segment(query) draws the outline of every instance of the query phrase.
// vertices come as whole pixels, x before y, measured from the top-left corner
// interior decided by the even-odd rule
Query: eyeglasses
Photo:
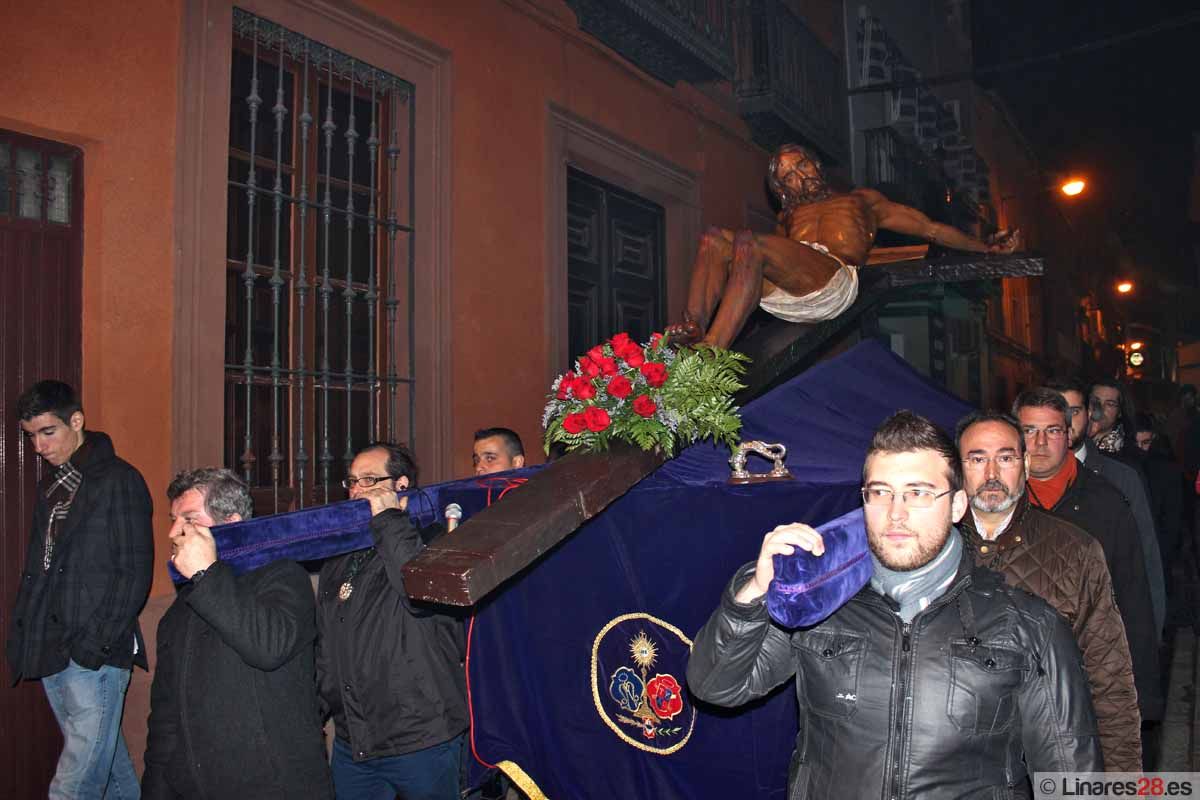
[[[342,486],[346,489],[353,489],[357,484],[363,488],[369,488],[374,486],[381,481],[390,480],[394,480],[400,476],[364,476],[356,478],[347,478],[341,481]]]
[[[932,507],[936,500],[956,491],[952,488],[939,493],[924,489],[907,489],[900,493],[905,508],[923,509]],[[863,487],[861,491],[864,504],[872,506],[891,506],[896,495],[896,491],[886,487]]]
[[[976,471],[984,470],[989,462],[994,462],[999,469],[1009,469],[1014,468],[1021,463],[1021,459],[1017,454],[1005,453],[993,457],[989,457],[980,455],[972,455],[963,459],[963,464],[966,469]]]
[[[1062,438],[1067,434],[1067,429],[1062,426],[1049,426],[1044,428],[1040,428],[1033,426],[1021,426],[1022,433],[1025,438],[1036,440],[1039,435],[1044,435],[1047,440],[1057,440]]]

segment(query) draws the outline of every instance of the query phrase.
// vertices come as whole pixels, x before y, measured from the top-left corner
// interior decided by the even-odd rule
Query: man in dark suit
[[[1081,383],[1069,378],[1053,378],[1043,385],[1059,392],[1068,405],[1070,424],[1069,447],[1081,465],[1104,478],[1115,486],[1127,503],[1137,523],[1139,543],[1144,562],[1152,604],[1156,635],[1160,637],[1166,617],[1166,588],[1159,534],[1147,492],[1149,483],[1140,461],[1127,462],[1109,454],[1105,454],[1087,434],[1090,419],[1085,405],[1087,398]]]
[[[152,503],[142,475],[132,466],[116,456],[111,439],[104,433],[84,429],[84,414],[76,390],[63,382],[48,380],[33,385],[17,400],[17,416],[31,447],[47,466],[38,487],[25,566],[12,617],[6,652],[13,679],[40,679],[65,741],[48,794],[52,800],[90,798],[137,798],[138,781],[120,728],[125,696],[133,665],[148,667],[138,619],[151,585],[153,556]]]
[[[209,527],[250,518],[252,500],[246,485],[228,469],[199,469],[177,475],[170,485],[172,563],[186,581],[160,622],[142,789],[146,800],[223,800],[230,798],[330,800],[333,794],[323,743],[314,678],[315,602],[309,574],[294,561],[280,560],[238,576],[220,557]]]

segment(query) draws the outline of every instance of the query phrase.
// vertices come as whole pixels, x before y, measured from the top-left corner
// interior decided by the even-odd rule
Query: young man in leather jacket
[[[1103,769],[1090,693],[1073,636],[1065,621],[1041,599],[1007,586],[997,573],[976,569],[954,526],[967,509],[960,459],[949,437],[926,419],[903,410],[884,422],[876,432],[864,465],[864,517],[875,569],[870,583],[824,621],[809,629],[786,630],[770,619],[763,602],[774,573],[773,557],[804,550],[819,558],[826,549],[819,533],[804,524],[782,525],[766,535],[757,562],[741,567],[723,594],[718,609],[697,635],[688,668],[688,685],[697,698],[723,706],[739,706],[794,678],[802,714],[789,776],[789,798],[862,797],[1028,797],[1026,774],[1038,771],[1094,771]]]

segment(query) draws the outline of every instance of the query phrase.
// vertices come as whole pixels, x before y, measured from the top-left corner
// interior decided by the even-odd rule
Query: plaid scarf
[[[1117,423],[1108,431],[1095,437],[1093,440],[1097,447],[1102,451],[1109,454],[1119,454],[1124,446],[1124,433],[1122,423]]]
[[[43,572],[49,571],[56,541],[63,522],[68,516],[73,500],[82,482],[83,476],[78,467],[85,459],[89,449],[87,439],[67,461],[44,479],[47,484],[44,493],[49,510],[44,540]]]

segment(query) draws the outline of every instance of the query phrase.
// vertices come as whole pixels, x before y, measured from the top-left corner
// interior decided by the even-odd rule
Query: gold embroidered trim
[[[627,734],[608,716],[601,703],[598,679],[598,649],[605,635],[618,624],[634,619],[642,619],[647,620],[677,635],[690,649],[693,643],[680,629],[663,620],[643,612],[635,612],[619,616],[606,624],[596,636],[593,644],[591,656],[591,677],[593,700],[596,711],[608,727],[624,742],[640,750],[657,755],[669,755],[676,752],[685,746],[693,732],[697,714],[696,709],[692,708],[691,721],[687,732],[683,739],[668,748],[656,748],[650,747],[634,739]]]
[[[495,765],[527,796],[528,800],[549,800],[526,772],[513,761],[505,760]]]

